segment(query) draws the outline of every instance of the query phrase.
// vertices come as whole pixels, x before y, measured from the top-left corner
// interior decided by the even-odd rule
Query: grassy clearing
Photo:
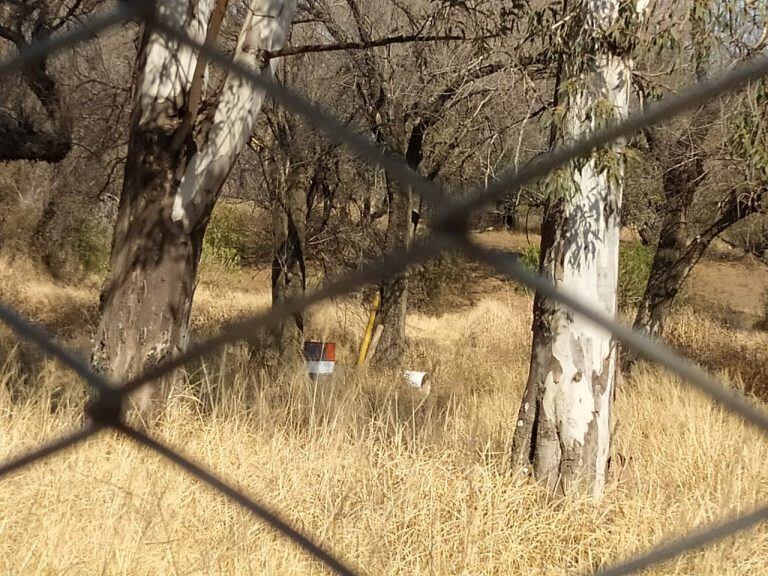
[[[505,456],[528,366],[531,296],[506,287],[480,300],[474,307],[436,317],[418,314],[409,317],[409,367],[430,370],[435,376],[431,395],[426,398],[405,388],[394,375],[349,370],[326,388],[312,387],[299,368],[257,369],[238,346],[191,368],[154,434],[219,472],[367,574],[573,574],[625,556],[693,526],[754,506],[768,493],[768,443],[754,431],[658,369],[642,365],[626,377],[617,399],[613,475],[601,507],[582,499],[550,500],[529,480],[511,475]],[[0,481],[0,572],[11,574],[321,574],[324,569],[234,505],[146,451],[106,433],[79,448]],[[32,358],[0,332],[0,439],[0,458],[12,455],[79,424],[84,397],[81,383],[43,358]],[[756,388],[744,378],[765,378],[768,354],[764,333],[728,330],[694,309],[682,309],[671,326],[671,341],[695,356],[707,359],[739,389]],[[662,565],[649,574],[755,575],[768,567],[768,529],[762,528]],[[89,310],[96,287],[57,291],[40,282],[26,284],[13,303],[73,335],[72,342],[86,343],[81,313],[78,333],[77,310]],[[334,338],[340,345],[340,361],[351,363],[366,312],[354,301],[338,301],[311,312],[311,336]],[[268,305],[267,293],[202,288],[195,310],[197,333],[212,331],[221,321]],[[743,355],[763,372],[743,370]],[[5,298],[10,285],[0,282]]]

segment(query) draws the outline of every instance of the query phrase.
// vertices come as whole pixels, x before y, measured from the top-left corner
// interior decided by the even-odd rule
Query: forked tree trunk
[[[702,244],[686,256],[689,217],[689,213],[705,174],[703,145],[718,111],[717,103],[709,102],[692,114],[690,124],[677,139],[662,162],[664,170],[663,183],[664,202],[662,224],[648,281],[635,318],[634,328],[654,337],[661,336],[670,310],[683,283],[707,246]],[[706,81],[709,65],[709,53],[705,27],[702,16],[706,11],[707,0],[693,0],[689,14],[691,23],[692,61],[696,82]],[[647,133],[650,150],[658,153],[659,143],[651,127]],[[624,364],[629,366],[635,357],[630,350],[624,356]]]
[[[532,357],[528,382],[516,425],[513,446],[514,463],[532,467],[536,477],[551,491],[562,493],[577,491],[600,495],[605,484],[610,448],[610,411],[616,372],[616,343],[610,333],[597,327],[558,303],[537,295],[534,309]],[[572,172],[572,191],[552,200],[546,211],[541,250],[541,272],[555,284],[590,305],[612,316],[616,313],[621,198],[623,185],[623,166],[620,143],[611,149],[595,155]],[[579,85],[570,96],[565,128],[568,138],[576,138],[594,128],[598,105],[606,100],[617,119],[625,117],[628,111],[630,63],[621,54],[597,53],[577,79],[566,61],[565,71]],[[586,26],[607,30],[617,16],[620,1],[586,0],[583,10]]]
[[[21,75],[25,84],[37,99],[45,113],[45,117],[36,119],[23,113],[21,119],[9,113],[4,109],[0,110],[0,161],[28,160],[55,163],[62,161],[72,149],[72,128],[71,115],[61,95],[57,81],[52,77],[48,69],[48,57],[27,64]],[[14,44],[19,51],[27,51],[32,44],[46,40],[53,31],[46,25],[44,14],[49,7],[44,4],[37,6],[31,3],[27,10],[22,9],[21,13],[27,13],[22,19],[40,17],[39,25],[34,28],[29,42],[21,31],[22,22],[4,22],[0,29],[0,37]],[[34,14],[38,10],[43,14]]]
[[[216,94],[208,113],[193,119],[191,127],[183,122],[197,63],[196,52],[146,30],[140,55],[141,72],[132,121],[132,129],[108,275],[101,294],[102,315],[95,342],[93,366],[115,378],[129,378],[183,350],[186,345],[190,310],[195,288],[202,241],[211,212],[224,181],[250,133],[265,94],[238,77],[228,74],[220,93]],[[273,50],[283,45],[292,16],[293,3],[274,0],[252,0],[240,36],[234,60],[265,74],[273,72],[262,57],[262,49]],[[213,0],[166,0],[159,5],[160,17],[202,42],[213,10]],[[159,387],[146,387],[135,400],[141,412],[147,410]]]
[[[696,257],[682,258],[687,248],[687,240],[689,212],[697,193],[698,187],[704,175],[704,164],[699,146],[701,138],[697,137],[695,141],[686,134],[675,143],[675,149],[683,153],[671,155],[663,180],[663,188],[665,199],[663,210],[664,217],[650,274],[634,323],[635,328],[657,337],[662,334],[668,313],[690,269],[698,260],[705,246]],[[702,112],[698,112],[693,120],[695,124]]]
[[[396,365],[401,362],[405,349],[405,328],[407,312],[409,272],[406,270],[385,280],[380,287],[381,299],[380,314],[383,331],[377,349],[376,362],[385,365]],[[389,254],[406,250],[410,247],[416,227],[412,217],[412,190],[408,187],[400,186],[387,176],[387,194],[389,205],[389,217],[386,235],[386,249]],[[407,164],[413,171],[418,171],[423,157],[423,144],[430,123],[420,119],[412,127],[408,136],[405,158]]]
[[[750,193],[741,194],[733,189],[724,202],[713,223],[689,242],[685,235],[685,226],[680,221],[676,211],[667,212],[648,282],[635,319],[634,328],[655,337],[661,337],[676,298],[684,283],[713,240],[732,225],[749,216],[764,209],[763,205],[767,194],[765,186]]]
[[[689,213],[705,175],[704,156],[704,146],[712,124],[719,113],[719,106],[715,101],[706,104],[692,115],[690,124],[671,147],[671,152],[664,160],[663,190],[665,199],[663,207],[663,219],[656,250],[648,281],[634,321],[634,328],[656,338],[662,336],[668,316],[683,284],[715,236],[734,223],[752,213],[745,202],[742,209],[733,210],[728,203],[733,201],[726,198],[725,210],[718,214],[711,227],[689,242]],[[700,82],[706,79],[710,63],[706,29],[702,16],[706,11],[707,0],[694,0],[690,14],[691,24],[692,62],[696,81]],[[649,143],[652,150],[659,146],[651,130]],[[625,364],[630,364],[635,358],[629,351],[625,356]]]

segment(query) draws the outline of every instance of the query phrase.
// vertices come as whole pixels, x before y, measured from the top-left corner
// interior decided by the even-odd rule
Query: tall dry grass
[[[405,388],[394,375],[350,370],[329,384],[318,387],[307,381],[299,367],[259,368],[239,346],[188,368],[185,387],[177,391],[153,433],[229,479],[366,574],[578,574],[725,515],[750,509],[768,494],[768,443],[756,432],[660,370],[642,365],[626,378],[616,400],[615,471],[600,505],[584,499],[551,500],[533,483],[509,471],[506,454],[527,367],[531,302],[529,297],[504,288],[467,311],[435,317],[410,316],[408,366],[434,372],[433,392],[426,398]],[[324,569],[246,513],[164,461],[120,437],[106,433],[80,447],[0,481],[0,572],[7,574],[316,574]],[[81,382],[40,357],[32,369],[22,349],[9,346],[7,336],[0,369],[0,459],[18,453],[79,424],[84,398]],[[767,573],[768,529],[761,528],[661,565],[650,574],[754,575]],[[365,311],[353,302],[339,301],[313,311],[310,323],[314,336],[337,339],[341,360],[351,363]],[[264,294],[203,290],[196,309],[198,330],[205,331],[231,315],[267,305]],[[701,337],[701,317],[683,315],[676,318],[675,337],[697,350],[729,335],[712,328]],[[37,302],[34,314],[54,313],[29,294],[16,300]]]

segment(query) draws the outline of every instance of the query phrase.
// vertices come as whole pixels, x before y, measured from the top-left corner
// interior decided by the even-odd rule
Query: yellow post
[[[372,336],[377,312],[380,305],[380,293],[377,291],[374,296],[372,308],[361,345],[359,350],[357,366],[361,366],[364,364]]]

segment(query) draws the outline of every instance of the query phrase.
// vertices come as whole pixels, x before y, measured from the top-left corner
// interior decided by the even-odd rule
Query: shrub
[[[203,242],[202,264],[218,266],[228,269],[237,269],[246,261],[252,261],[257,251],[254,231],[256,227],[254,215],[248,207],[241,205],[226,203],[220,203],[213,211]]]
[[[216,266],[231,270],[238,269],[241,263],[239,254],[235,248],[226,245],[214,239],[212,241],[206,233],[203,244],[203,248],[201,258],[201,266]]]
[[[638,305],[643,296],[650,274],[654,256],[653,249],[638,243],[625,243],[620,246],[619,274],[618,300],[620,308],[627,308]]]
[[[468,269],[469,264],[461,257],[452,253],[444,253],[412,272],[409,283],[409,302],[412,307],[422,312],[433,314],[437,314],[472,303],[473,285],[473,276]]]
[[[756,328],[768,331],[768,289],[765,289],[763,296],[763,309],[761,318],[758,320]]]
[[[87,274],[105,274],[108,268],[110,252],[110,242],[111,234],[97,221],[83,219],[75,229],[73,235],[73,250],[82,271]]]
[[[522,252],[519,258],[519,261],[533,271],[537,271],[539,266],[540,256],[540,249],[538,245],[530,245]]]

